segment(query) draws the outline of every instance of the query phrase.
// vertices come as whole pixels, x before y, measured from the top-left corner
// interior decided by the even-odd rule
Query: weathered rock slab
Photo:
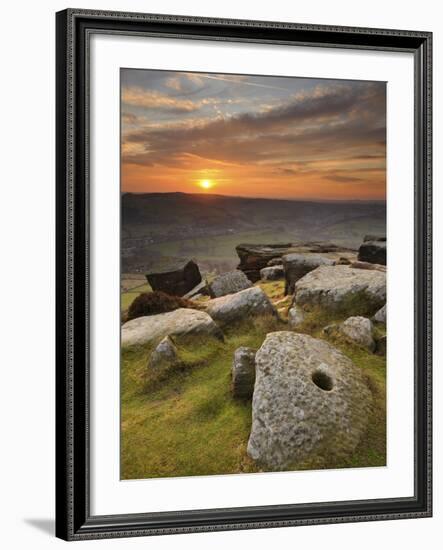
[[[289,309],[288,314],[288,319],[289,327],[292,329],[296,329],[303,323],[305,318],[305,314],[303,310],[298,306],[294,305]]]
[[[269,267],[278,266],[282,265],[282,261],[280,257],[276,257],[268,261],[267,266]]]
[[[358,253],[358,260],[371,263],[386,265],[386,240],[366,240],[360,247]]]
[[[291,243],[286,243],[282,244],[240,244],[235,248],[240,259],[239,270],[243,271],[250,281],[257,282],[260,278],[260,270],[268,266],[269,262],[275,259],[279,259],[292,248]]]
[[[362,316],[352,316],[339,325],[340,332],[348,339],[354,343],[367,349],[371,352],[375,350],[375,342],[373,336],[373,327],[372,323],[369,319]]]
[[[207,282],[203,280],[201,282],[188,292],[182,296],[184,297],[182,298],[189,299],[193,299],[197,297],[195,296],[202,295],[208,295]]]
[[[180,308],[174,311],[145,317],[140,317],[133,320],[129,321],[122,326],[121,337],[121,343],[122,347],[127,347],[135,345],[141,345],[158,341],[169,335],[174,336],[203,335],[223,339],[223,333],[210,316],[203,311],[186,308]]]
[[[285,290],[285,294],[293,294],[296,282],[308,273],[314,270],[320,266],[330,266],[335,265],[335,261],[316,254],[306,254],[295,253],[291,254],[288,254],[282,257],[286,281]]]
[[[232,392],[234,397],[248,399],[252,397],[254,389],[255,377],[255,356],[256,350],[248,347],[242,346],[235,351],[232,367]]]
[[[271,314],[277,316],[276,310],[263,290],[259,287],[253,287],[239,292],[210,300],[204,304],[205,310],[214,321],[221,326],[223,326],[256,316]]]
[[[350,266],[355,269],[361,269],[376,270],[384,272],[387,272],[387,269],[385,265],[361,261],[357,260],[349,263]]]
[[[386,273],[376,270],[355,269],[345,265],[338,265],[334,266],[322,266],[309,273],[295,283],[295,303],[308,309],[318,306],[331,311],[345,308],[355,315],[366,314],[368,309],[375,311],[386,302]]]
[[[238,270],[234,270],[217,276],[208,286],[208,292],[212,299],[241,291],[251,287],[252,283],[242,271]]]
[[[260,278],[260,270],[268,266],[281,264],[281,258],[285,255],[292,253],[318,254],[322,254],[332,257],[330,258],[336,260],[342,255],[351,257],[355,257],[355,251],[349,248],[344,247],[326,242],[317,241],[313,242],[306,242],[263,244],[240,244],[235,248],[240,259],[240,263],[237,269],[243,271],[252,282],[257,282]]]
[[[361,372],[350,359],[326,342],[307,335],[284,331],[269,333],[255,357],[256,375],[252,407],[252,427],[247,449],[249,456],[265,467],[272,470],[284,470],[309,457],[325,455],[342,457],[352,453],[366,429],[372,398]]]
[[[148,362],[148,371],[154,374],[158,374],[169,369],[169,368],[178,366],[181,362],[179,358],[177,349],[169,336],[165,336],[152,352]]]
[[[386,324],[387,317],[386,304],[384,306],[377,311],[373,317],[373,321]]]
[[[266,267],[260,270],[260,279],[267,281],[273,281],[280,280],[285,278],[285,273],[282,264]]]
[[[190,260],[178,263],[172,267],[169,267],[164,270],[147,273],[146,278],[151,287],[154,291],[159,290],[171,295],[182,297],[199,284],[202,280],[198,265],[194,261]]]

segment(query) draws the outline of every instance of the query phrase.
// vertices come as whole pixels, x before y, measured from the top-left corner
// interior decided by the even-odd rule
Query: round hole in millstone
[[[331,391],[334,385],[332,378],[328,374],[321,370],[316,370],[312,375],[312,380],[315,385],[324,391]]]

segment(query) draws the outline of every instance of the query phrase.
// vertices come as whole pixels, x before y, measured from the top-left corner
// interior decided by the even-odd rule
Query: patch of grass
[[[230,391],[230,375],[234,351],[241,345],[259,349],[268,331],[288,330],[286,324],[270,316],[238,324],[225,331],[225,343],[211,338],[174,340],[185,368],[170,371],[160,384],[149,385],[148,360],[153,346],[145,346],[123,349],[122,354],[121,393],[122,412],[121,421],[121,474],[123,479],[149,478],[198,475],[214,475],[261,471],[260,467],[247,456],[246,449],[251,427],[251,401],[235,400]],[[372,410],[367,430],[355,452],[345,457],[336,458],[333,451],[293,465],[293,469],[311,469],[381,466],[386,464],[386,360],[344,341],[334,341],[334,345],[346,355],[363,371],[373,396]],[[309,312],[301,330],[319,338],[325,338],[321,329],[327,324],[344,320],[349,314],[327,314],[319,310]],[[275,301],[279,299],[283,282],[263,282],[265,292]],[[378,324],[376,328],[382,334],[384,327]]]
[[[284,280],[274,281],[261,281],[263,280],[257,282],[255,286],[259,286],[267,295],[272,302],[285,298],[284,290],[285,284]]]
[[[122,412],[121,423],[121,474],[123,479],[250,472],[260,471],[259,467],[246,455],[246,448],[251,426],[251,402],[234,399],[230,391],[230,375],[234,351],[240,346],[247,346],[257,349],[262,343],[267,332],[282,329],[281,323],[271,316],[258,319],[253,323],[246,323],[226,331],[224,344],[215,339],[175,340],[180,357],[187,367],[183,370],[171,372],[163,382],[146,391],[146,382],[149,378],[147,364],[152,345],[130,348],[122,350],[121,394]]]
[[[123,311],[127,310],[134,300],[135,298],[141,294],[141,292],[134,292],[130,292],[122,293],[121,296],[121,310]]]

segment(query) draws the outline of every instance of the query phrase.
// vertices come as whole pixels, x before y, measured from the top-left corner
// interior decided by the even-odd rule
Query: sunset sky
[[[356,199],[386,199],[386,87],[384,82],[366,82],[220,74],[121,69],[122,153],[122,192],[167,192],[208,193],[237,196],[335,200]]]

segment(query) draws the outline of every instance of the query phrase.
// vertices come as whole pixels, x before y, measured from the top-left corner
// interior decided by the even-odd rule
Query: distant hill
[[[171,258],[182,257],[193,257],[209,268],[234,267],[238,259],[235,253],[235,245],[244,242],[258,243],[269,242],[294,242],[300,240],[326,240],[354,248],[358,247],[365,233],[386,233],[386,203],[382,201],[321,202],[235,197],[216,195],[173,193],[154,193],[140,194],[124,193],[121,200],[122,230],[122,271],[141,270]]]
[[[157,193],[137,194],[127,193],[122,196],[122,218],[123,226],[135,224],[159,224],[166,225],[172,223],[189,224],[204,226],[231,226],[237,228],[253,227],[259,224],[274,224],[277,220],[292,224],[297,220],[304,224],[319,226],[336,222],[364,217],[374,217],[381,220],[386,217],[385,201],[369,202],[319,202],[288,200],[234,197],[217,195],[174,193]],[[174,214],[174,221],[169,217]]]

